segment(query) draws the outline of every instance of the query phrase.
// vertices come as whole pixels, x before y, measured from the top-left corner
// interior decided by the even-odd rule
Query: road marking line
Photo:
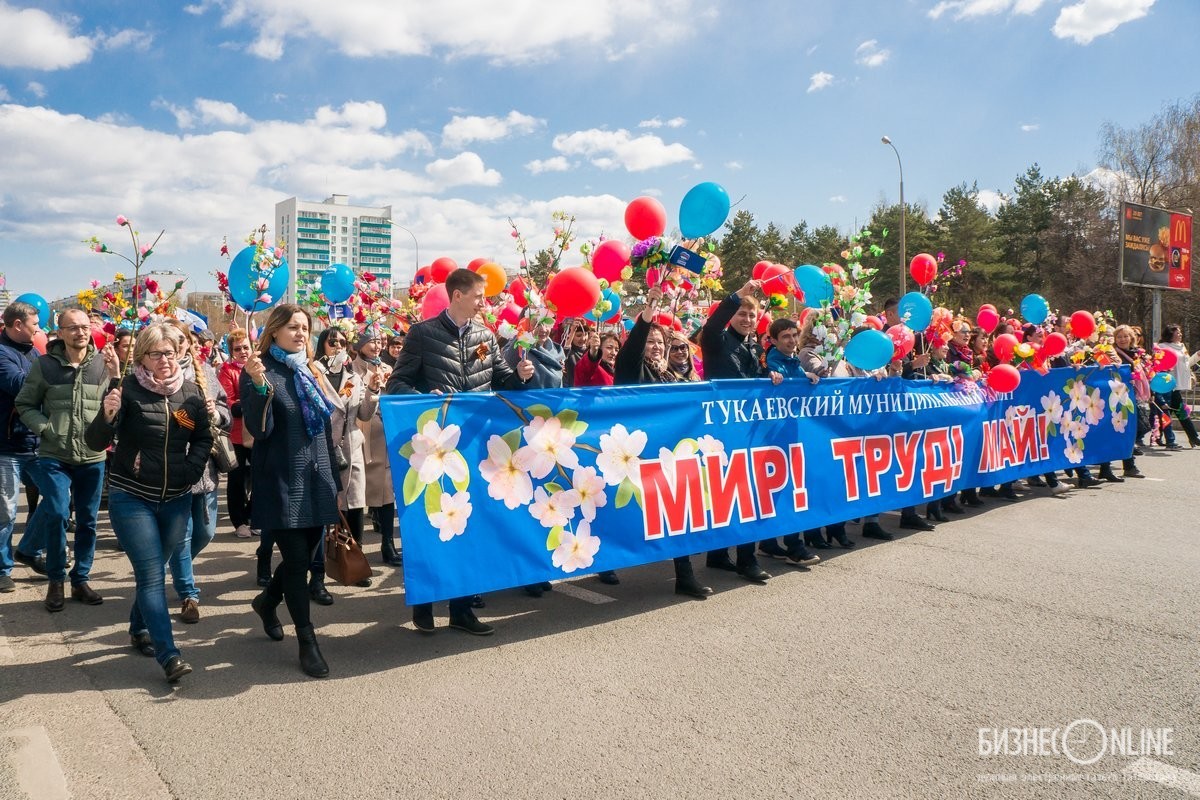
[[[616,601],[616,598],[596,592],[568,583],[554,583],[554,590],[579,600],[594,604],[602,604]]]
[[[1170,788],[1177,789],[1193,796],[1200,797],[1200,775],[1150,758],[1143,757],[1124,769],[1123,773],[1145,780],[1161,784]]]
[[[18,782],[26,796],[40,800],[68,800],[70,796],[64,776],[46,728],[38,726],[12,730],[7,734],[7,738],[13,739],[17,747],[10,757]]]
[[[1164,482],[1167,480],[1162,478],[1148,477],[1143,478],[1148,481],[1159,482]]]
[[[9,644],[3,624],[4,623],[0,623],[0,657],[10,661],[14,658],[14,654]]]

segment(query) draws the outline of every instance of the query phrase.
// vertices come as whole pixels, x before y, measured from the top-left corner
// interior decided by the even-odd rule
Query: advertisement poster
[[[1191,291],[1191,267],[1192,215],[1133,203],[1124,202],[1121,209],[1121,283],[1153,288]]]

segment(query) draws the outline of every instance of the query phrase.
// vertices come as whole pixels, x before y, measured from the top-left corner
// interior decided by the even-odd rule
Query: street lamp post
[[[419,245],[414,233],[405,227],[394,222],[394,220],[389,220],[392,227],[397,228],[409,234],[414,243],[414,281],[416,273],[419,269]],[[390,293],[393,300],[395,297],[395,277],[393,274],[390,289]]]
[[[881,139],[882,143],[891,147],[896,155],[900,177],[899,190],[900,212],[900,290],[901,294],[906,294],[906,245],[905,236],[906,208],[904,198],[904,191],[903,168],[899,152],[888,136],[884,135]]]

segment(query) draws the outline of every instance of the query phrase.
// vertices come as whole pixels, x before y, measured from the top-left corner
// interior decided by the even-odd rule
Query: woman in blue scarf
[[[257,353],[248,360],[239,379],[244,425],[254,439],[251,461],[254,498],[251,525],[273,539],[283,557],[265,590],[253,600],[252,607],[262,620],[265,632],[272,640],[283,640],[284,632],[275,610],[285,600],[300,643],[300,668],[312,677],[325,677],[329,671],[317,645],[309,613],[308,566],[323,536],[324,526],[337,522],[340,478],[334,464],[330,422],[332,407],[319,382],[325,379],[314,372],[310,344],[311,318],[306,310],[295,304],[282,304],[273,310],[260,337]]]

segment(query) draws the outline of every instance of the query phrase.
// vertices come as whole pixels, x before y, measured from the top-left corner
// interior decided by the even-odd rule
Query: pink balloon
[[[1162,372],[1168,372],[1173,370],[1178,362],[1178,358],[1176,352],[1169,348],[1165,348],[1156,346],[1154,349],[1155,365],[1156,370]]]
[[[434,318],[449,306],[449,298],[444,283],[438,283],[423,296],[421,308],[422,314],[422,319],[427,320]]]
[[[991,334],[999,324],[1000,318],[994,307],[986,306],[982,306],[977,313],[976,322],[986,333]]]
[[[621,280],[621,271],[630,263],[630,249],[622,241],[614,239],[608,239],[598,245],[592,257],[592,271],[598,278],[612,282]]]
[[[913,331],[903,324],[896,324],[887,329],[886,334],[891,338],[895,348],[894,359],[902,359],[912,350],[915,344],[915,337]]]
[[[498,320],[515,325],[519,322],[522,308],[514,302],[509,301],[497,316]]]

